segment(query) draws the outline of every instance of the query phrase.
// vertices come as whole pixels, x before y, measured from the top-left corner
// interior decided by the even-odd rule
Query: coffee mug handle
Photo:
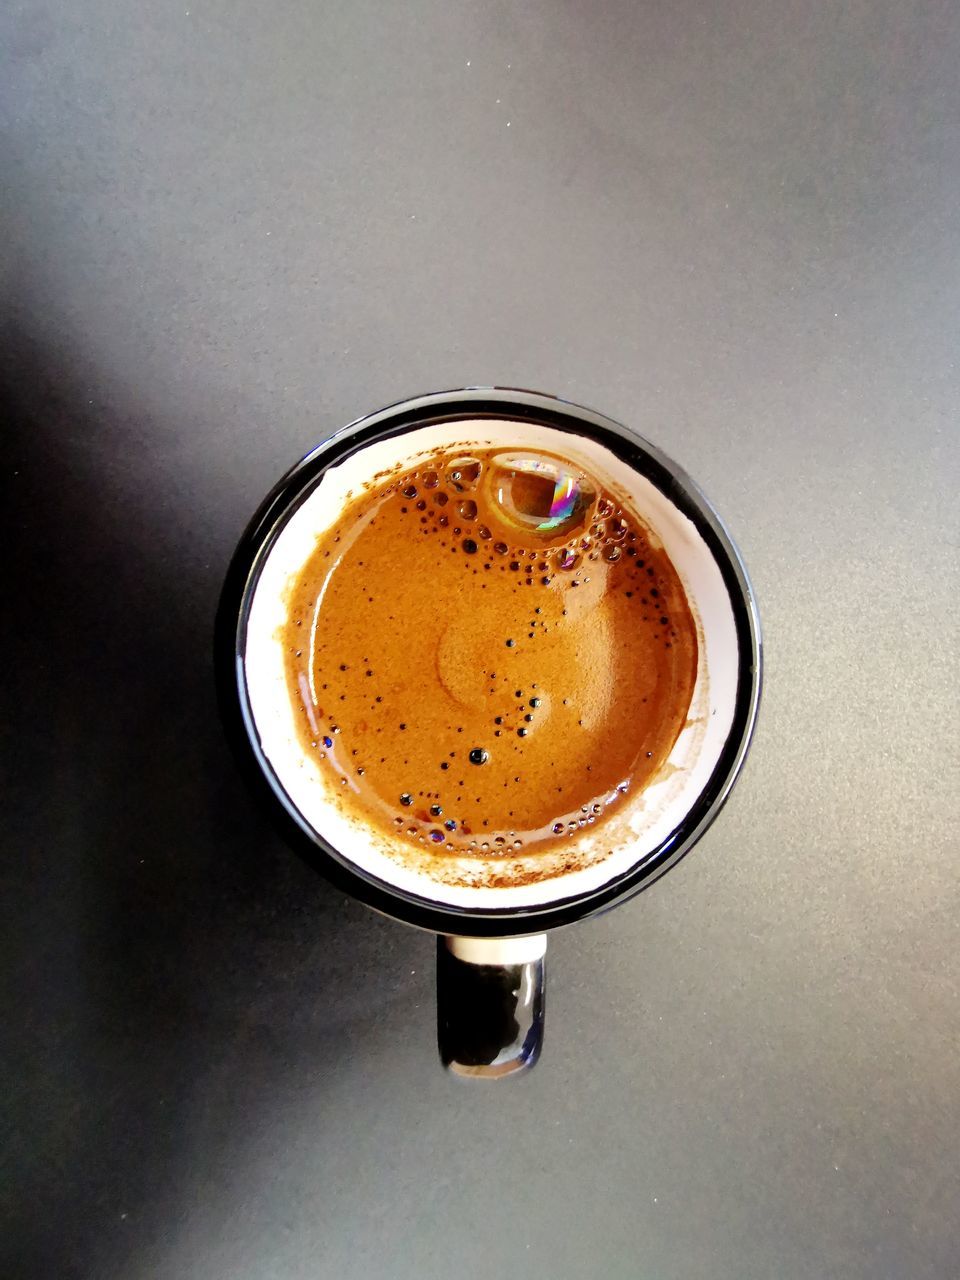
[[[489,1078],[498,1078],[532,1067],[539,1057],[543,1035],[544,999],[544,961],[547,939],[543,934],[511,938],[438,937],[437,955],[437,1019],[439,1052],[444,1065],[456,1075]]]

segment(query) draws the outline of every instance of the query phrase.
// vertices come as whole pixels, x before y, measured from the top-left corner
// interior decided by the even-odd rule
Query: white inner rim
[[[460,908],[506,910],[536,906],[595,891],[643,861],[676,828],[704,788],[716,766],[733,721],[740,662],[733,609],[718,565],[694,525],[651,483],[598,442],[536,423],[469,418],[415,429],[372,444],[328,471],[281,531],[263,564],[249,612],[244,661],[251,712],[263,751],[285,792],[308,826],[359,870],[424,899]],[[697,679],[688,719],[660,776],[640,794],[627,797],[619,814],[596,829],[589,827],[572,844],[587,865],[530,884],[496,888],[484,883],[490,864],[480,859],[445,857],[445,880],[438,879],[432,854],[418,863],[409,841],[370,828],[343,803],[343,795],[300,746],[295,709],[288,694],[282,639],[290,588],[320,538],[336,521],[345,504],[381,472],[414,465],[421,453],[461,446],[543,449],[564,456],[625,496],[661,542],[677,570],[698,623],[700,647]],[[549,854],[538,861],[549,872]]]

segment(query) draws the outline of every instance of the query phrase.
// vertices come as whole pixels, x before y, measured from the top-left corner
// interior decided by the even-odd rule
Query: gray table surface
[[[0,17],[3,194],[4,870],[3,1277],[243,1280],[578,1277],[654,1280],[951,1280],[960,1272],[957,542],[960,280],[960,13],[955,2],[525,0],[48,2],[10,2]],[[767,680],[758,738],[734,799],[698,850],[646,895],[552,940],[547,1053],[530,1077],[498,1087],[464,1087],[435,1062],[432,940],[351,904],[308,870],[271,834],[239,782],[217,723],[210,671],[210,626],[224,567],[246,518],[282,469],[338,424],[408,394],[483,381],[553,390],[636,425],[692,471],[727,518],[752,570],[765,624]]]

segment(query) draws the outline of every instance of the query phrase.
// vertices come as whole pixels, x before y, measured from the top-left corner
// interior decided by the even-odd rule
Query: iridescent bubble
[[[476,487],[482,468],[480,461],[471,457],[463,457],[453,460],[448,466],[448,477],[451,484],[460,492],[468,491]]]
[[[575,569],[580,561],[580,557],[577,553],[570,549],[563,549],[558,556],[558,567],[562,570],[571,571]]]
[[[431,841],[435,843],[441,843],[444,841],[445,837],[443,832],[437,829],[432,829],[429,834]]]
[[[563,534],[580,526],[595,501],[596,490],[587,478],[571,471],[558,461],[542,455],[530,454],[501,454],[491,461],[490,482],[494,497],[503,516],[526,531],[549,535]]]

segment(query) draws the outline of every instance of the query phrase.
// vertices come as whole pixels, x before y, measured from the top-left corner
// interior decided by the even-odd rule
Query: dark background
[[[960,280],[960,14],[954,1],[532,0],[331,0],[9,3],[0,14],[2,149],[3,756],[3,1277],[258,1280],[532,1276],[667,1280],[952,1280],[960,1271],[957,591]],[[225,563],[247,517],[282,470],[329,430],[401,396],[479,381],[539,387],[595,406],[645,431],[695,475],[729,522],[751,568],[765,621],[768,684],[755,748],[733,800],[699,849],[647,895],[551,941],[547,1054],[532,1076],[497,1087],[464,1087],[435,1062],[432,939],[367,913],[315,877],[268,831],[239,783],[218,728],[210,672],[211,624]]]

